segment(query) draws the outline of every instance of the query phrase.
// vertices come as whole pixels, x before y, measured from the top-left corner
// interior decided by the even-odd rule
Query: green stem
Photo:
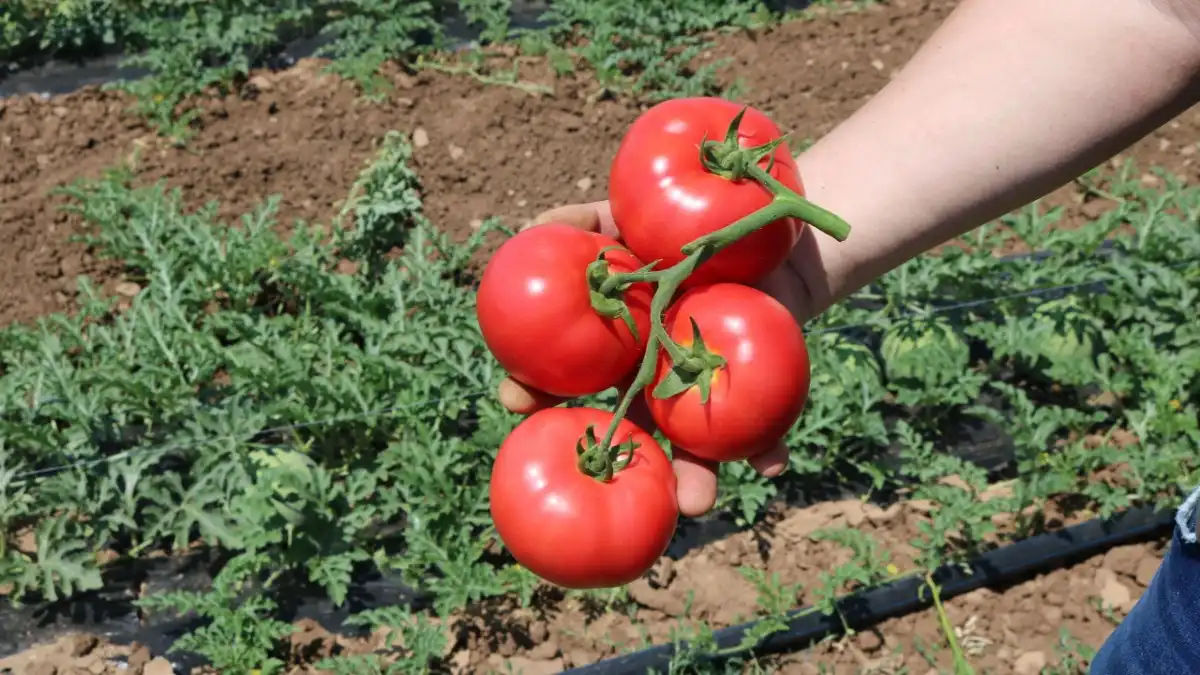
[[[620,284],[623,277],[636,277],[658,282],[651,303],[651,333],[647,341],[646,353],[630,388],[626,391],[614,413],[614,417],[600,447],[607,448],[611,443],[620,422],[627,414],[635,397],[654,380],[660,344],[666,350],[675,363],[684,363],[688,357],[686,351],[668,335],[664,323],[664,315],[668,305],[682,284],[698,266],[724,248],[775,221],[785,217],[811,218],[815,209],[828,213],[799,196],[759,169],[749,173],[757,179],[767,181],[767,188],[773,192],[780,191],[768,205],[728,226],[685,245],[681,252],[688,257],[679,263],[666,269],[612,276],[604,282],[601,288],[611,283]],[[844,224],[837,216],[829,214],[835,222]],[[840,232],[835,225],[830,227],[836,232]]]
[[[651,330],[644,355],[629,389],[623,394],[603,439],[595,450],[608,454],[619,423],[625,418],[636,396],[652,383],[657,369],[660,345],[677,366],[687,364],[692,356],[670,337],[663,323],[667,307],[682,284],[698,266],[721,250],[750,234],[783,218],[794,218],[808,223],[839,241],[847,239],[851,229],[849,224],[835,214],[811,202],[770,175],[769,170],[758,165],[760,161],[783,143],[782,139],[754,148],[741,148],[738,143],[737,129],[742,117],[740,113],[732,123],[723,142],[709,141],[701,144],[700,161],[710,172],[734,181],[748,179],[758,182],[773,195],[771,202],[757,211],[717,231],[697,239],[682,247],[683,261],[666,269],[654,270],[652,265],[632,273],[612,274],[595,288],[600,296],[608,296],[632,283],[645,282],[657,284],[650,308]]]
[[[704,257],[700,252],[689,256],[679,263],[660,272],[659,282],[651,301],[650,313],[651,331],[647,341],[646,352],[631,385],[622,397],[600,447],[605,449],[610,446],[619,424],[626,416],[633,401],[653,380],[657,368],[658,346],[662,346],[672,358],[682,360],[688,358],[685,350],[669,336],[665,328],[664,317],[668,305],[683,282],[687,279]]]
[[[840,241],[844,241],[849,235],[851,226],[838,216],[816,205],[792,191],[759,167],[750,167],[749,174],[768,188],[774,196],[768,205],[717,231],[696,239],[683,247],[682,251],[686,256],[703,248],[710,249],[710,256],[750,234],[782,218],[791,217],[807,222]]]
[[[666,270],[656,270],[652,271],[623,273],[610,273],[607,279],[603,282],[598,290],[604,294],[613,293],[619,289],[635,283],[658,283],[663,276]]]
[[[931,593],[938,619],[951,651],[956,675],[974,675],[974,670],[970,665],[957,639],[954,628],[949,619],[941,600],[941,588],[933,581],[932,573],[926,573],[925,582]]]

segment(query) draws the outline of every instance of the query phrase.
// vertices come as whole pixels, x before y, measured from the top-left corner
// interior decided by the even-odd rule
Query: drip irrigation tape
[[[1007,586],[1040,573],[1057,569],[1117,546],[1158,538],[1170,531],[1174,524],[1173,511],[1159,511],[1151,507],[1139,507],[1119,514],[1108,520],[1096,519],[1055,532],[1039,535],[986,553],[969,563],[969,574],[957,566],[944,566],[935,573],[934,580],[940,587],[942,601],[985,587]],[[839,604],[847,625],[858,632],[883,621],[932,607],[932,598],[927,589],[922,594],[923,578],[908,578],[850,596]],[[791,612],[787,630],[770,636],[751,649],[756,655],[800,651],[824,638],[844,632],[839,617],[803,608]],[[666,671],[676,651],[675,645],[660,645],[566,671],[580,675],[642,675],[651,671]],[[750,622],[714,632],[718,650],[734,648],[758,622]],[[713,662],[735,655],[699,657],[700,662]]]

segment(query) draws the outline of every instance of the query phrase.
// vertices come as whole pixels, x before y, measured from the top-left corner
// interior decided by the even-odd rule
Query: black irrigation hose
[[[1106,520],[1096,519],[1055,532],[1038,535],[984,554],[968,564],[972,572],[966,573],[957,565],[945,565],[935,573],[934,580],[941,588],[941,598],[945,600],[985,587],[1006,586],[1026,579],[1038,573],[1057,569],[1120,545],[1155,539],[1169,532],[1174,524],[1174,510],[1162,511],[1146,505],[1126,511]],[[922,590],[924,578],[907,578],[846,597],[839,605],[847,624],[856,631],[869,628],[885,620],[913,613],[933,606],[930,592]],[[803,608],[791,611],[787,630],[768,637],[751,650],[755,655],[799,651],[829,636],[843,633],[843,627],[838,617]],[[664,644],[566,671],[580,675],[643,675],[648,672],[666,670],[677,652],[674,645]],[[750,622],[714,632],[717,649],[735,648],[758,622]],[[696,661],[711,662],[735,656],[701,655]]]

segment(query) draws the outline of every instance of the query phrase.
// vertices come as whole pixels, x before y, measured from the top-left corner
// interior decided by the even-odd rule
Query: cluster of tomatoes
[[[556,222],[528,228],[505,242],[487,264],[478,293],[477,312],[485,343],[513,379],[556,398],[571,399],[618,387],[625,390],[616,412],[589,407],[548,407],[525,418],[502,443],[493,467],[490,488],[491,514],[500,538],[518,562],[547,581],[572,589],[623,585],[643,575],[664,552],[674,534],[679,515],[671,460],[649,432],[624,417],[633,404],[642,403],[666,440],[702,459],[721,463],[746,459],[775,447],[802,413],[809,391],[809,361],[803,334],[790,310],[756,286],[783,264],[810,220],[798,170],[777,126],[764,113],[717,98],[682,98],[661,103],[644,112],[629,128],[611,164],[609,199],[617,237]],[[840,239],[849,232],[824,227]]]

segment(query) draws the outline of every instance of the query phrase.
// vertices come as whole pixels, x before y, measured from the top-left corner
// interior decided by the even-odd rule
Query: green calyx
[[[732,181],[739,181],[751,176],[751,167],[756,167],[765,158],[769,158],[765,171],[769,173],[774,167],[774,151],[786,142],[786,135],[759,146],[742,147],[739,140],[738,131],[747,108],[743,108],[732,121],[723,141],[711,141],[706,138],[700,144],[700,162],[710,172]]]
[[[598,440],[593,426],[588,426],[583,437],[578,440],[576,448],[578,469],[586,475],[602,482],[612,481],[615,473],[625,468],[632,460],[635,451],[639,446],[633,441],[632,436],[624,442],[616,445],[601,444]]]
[[[850,232],[850,226],[838,216],[814,204],[770,175],[775,165],[775,150],[786,143],[786,135],[759,146],[742,147],[738,139],[738,131],[747,108],[743,108],[732,120],[723,141],[703,140],[700,145],[700,161],[707,171],[731,181],[752,180],[771,193],[773,198],[769,205],[729,226],[700,239],[684,247],[682,252],[687,256],[703,247],[718,244],[723,247],[779,219],[789,217],[804,221],[839,241],[845,241]],[[766,167],[759,166],[763,159],[768,159]]]
[[[604,253],[620,247],[605,247],[598,255],[596,260],[589,264],[586,270],[586,276],[589,287],[591,305],[599,315],[612,319],[621,319],[630,331],[636,342],[641,340],[638,328],[624,297],[626,290],[635,283],[652,280],[654,262],[632,273],[624,274],[613,273]]]
[[[695,386],[700,390],[701,403],[707,403],[711,394],[711,385],[716,370],[727,364],[723,357],[710,351],[705,344],[698,326],[694,319],[690,319],[693,332],[692,344],[687,349],[673,342],[666,344],[671,355],[673,366],[652,392],[653,396],[660,399],[666,399],[680,394]]]

